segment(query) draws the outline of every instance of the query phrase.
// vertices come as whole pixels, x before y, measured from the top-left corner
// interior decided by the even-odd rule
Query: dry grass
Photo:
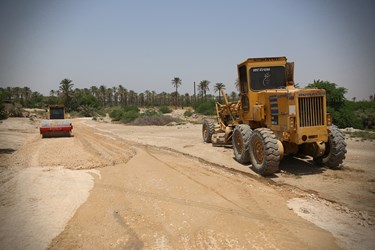
[[[173,122],[179,123],[178,122],[180,121],[176,118],[174,118],[170,116],[158,115],[147,115],[145,116],[141,116],[136,119],[132,122],[131,123],[132,125],[143,126],[148,126],[153,125],[160,126],[164,126]]]

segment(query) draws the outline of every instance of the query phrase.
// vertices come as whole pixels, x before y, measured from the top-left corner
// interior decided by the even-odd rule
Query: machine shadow
[[[279,172],[284,172],[288,174],[299,176],[308,175],[320,174],[326,171],[326,168],[323,167],[318,165],[309,157],[302,158],[290,156],[286,156],[281,162],[279,168]]]
[[[15,152],[17,150],[10,148],[0,148],[0,154],[11,154]]]
[[[312,175],[324,173],[326,170],[326,168],[318,165],[310,158],[308,157],[304,158],[300,158],[291,156],[286,156],[281,162],[279,166],[279,171],[274,174],[273,174],[265,176],[263,177],[271,179],[275,178],[279,178],[278,174],[282,173],[288,175],[301,176],[308,175]],[[248,167],[253,171],[256,172],[253,168],[251,164],[241,164]],[[236,160],[233,156],[233,160],[236,161]]]

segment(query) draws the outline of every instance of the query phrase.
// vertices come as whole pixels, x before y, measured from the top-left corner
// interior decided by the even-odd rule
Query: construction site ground
[[[267,178],[259,176],[252,171],[250,165],[243,165],[235,162],[231,147],[217,147],[201,142],[201,125],[190,123],[172,126],[131,126],[93,121],[92,119],[73,119],[73,137],[53,138],[42,139],[38,131],[39,122],[24,118],[10,118],[0,123],[0,249],[171,249],[375,249],[375,142],[347,139],[347,157],[342,170],[332,170],[314,165],[310,158],[302,159],[287,157],[283,160],[278,173]]]

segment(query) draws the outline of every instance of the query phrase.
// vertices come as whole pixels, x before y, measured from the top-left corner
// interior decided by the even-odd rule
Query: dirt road
[[[25,120],[8,120],[0,125],[1,144],[0,213],[0,249],[24,248],[33,249],[51,248],[55,249],[66,248],[103,249],[114,248],[137,249],[143,248],[174,249],[230,249],[234,248],[279,249],[300,249],[374,248],[372,210],[359,210],[354,207],[347,207],[343,201],[335,199],[328,201],[317,191],[307,191],[297,186],[284,184],[290,179],[290,172],[284,172],[271,180],[255,176],[248,167],[235,163],[231,158],[229,149],[211,147],[190,135],[199,131],[198,126],[150,127],[127,127],[122,125],[98,123],[84,119],[74,120],[74,137],[43,139],[37,134],[36,124]]]

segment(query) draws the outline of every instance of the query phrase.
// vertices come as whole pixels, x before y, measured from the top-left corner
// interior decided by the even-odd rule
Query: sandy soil
[[[276,249],[339,249],[370,249],[375,247],[374,236],[374,172],[372,168],[374,143],[348,142],[348,155],[344,171],[335,171],[314,167],[306,160],[288,159],[281,167],[282,171],[269,179],[255,175],[249,167],[234,162],[231,148],[218,148],[202,143],[199,125],[185,125],[166,127],[134,127],[115,124],[100,123],[87,119],[73,119],[74,137],[41,139],[38,133],[37,124],[27,119],[9,119],[0,124],[0,202],[0,249],[82,248],[87,249],[129,248],[188,249],[231,249],[235,248]]]

